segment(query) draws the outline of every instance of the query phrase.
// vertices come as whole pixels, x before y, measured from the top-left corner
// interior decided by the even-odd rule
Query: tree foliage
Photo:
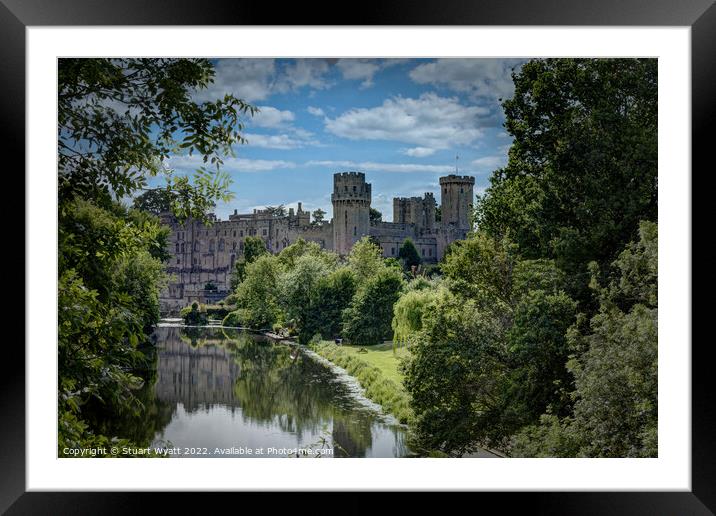
[[[596,260],[602,267],[611,262],[623,246],[633,238],[639,219],[656,220],[657,210],[657,64],[655,59],[535,59],[524,65],[514,76],[515,95],[504,102],[507,132],[514,138],[507,165],[493,174],[490,187],[477,204],[477,221],[480,228],[498,239],[507,235],[516,242],[524,255],[531,258],[553,258],[572,281],[571,291],[584,300],[590,295],[585,286],[586,263]]]
[[[147,339],[147,331],[159,318],[158,295],[165,283],[164,265],[168,232],[155,215],[170,208],[181,221],[190,217],[203,218],[217,200],[228,200],[229,177],[221,172],[222,157],[233,152],[231,145],[242,142],[240,116],[253,114],[254,108],[230,95],[212,102],[195,102],[195,94],[213,80],[213,65],[204,59],[105,59],[65,58],[58,60],[58,251],[58,386],[59,448],[105,445],[118,436],[106,436],[91,412],[99,408],[130,414],[140,404],[135,394],[143,379],[133,372],[141,369],[148,358],[140,349]],[[181,152],[198,155],[201,165],[193,177],[175,175],[166,166],[166,158]],[[164,173],[168,184],[155,190],[148,189],[148,179]],[[120,201],[143,191],[134,201],[135,210],[126,208]]]
[[[421,262],[421,258],[413,242],[410,238],[406,238],[400,248],[399,247],[398,257],[404,264],[405,268],[409,271],[414,266],[418,266]]]
[[[350,304],[343,314],[343,335],[350,342],[356,344],[377,344],[391,338],[392,330],[393,306],[398,299],[403,283],[402,274],[391,268],[383,267],[380,271],[361,284]]]

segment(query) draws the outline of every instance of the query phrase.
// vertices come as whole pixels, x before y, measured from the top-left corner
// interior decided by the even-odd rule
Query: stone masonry
[[[192,219],[180,224],[169,214],[162,215],[162,221],[172,229],[168,244],[171,256],[168,269],[173,278],[160,297],[163,313],[174,313],[194,301],[205,302],[220,299],[228,293],[233,268],[236,260],[242,257],[245,237],[256,236],[263,239],[268,250],[275,254],[300,238],[317,243],[323,248],[345,256],[361,237],[370,236],[380,244],[384,257],[397,257],[401,245],[406,238],[412,239],[424,263],[434,263],[441,259],[448,244],[456,240],[464,239],[470,229],[470,216],[473,204],[474,177],[451,175],[440,178],[441,196],[441,221],[436,221],[436,202],[432,193],[425,193],[423,197],[397,198],[393,199],[393,222],[370,222],[371,184],[365,182],[365,174],[361,172],[334,173],[332,200],[333,219],[312,225],[310,211],[304,211],[300,202],[295,212],[292,207],[285,216],[276,216],[264,210],[255,210],[251,213],[240,214],[236,211],[226,220],[219,220],[213,215],[210,227]],[[217,292],[205,291],[206,283],[213,283],[217,288]]]

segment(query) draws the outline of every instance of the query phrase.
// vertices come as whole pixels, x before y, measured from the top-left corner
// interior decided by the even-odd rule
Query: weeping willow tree
[[[412,290],[407,292],[401,296],[394,306],[394,316],[392,321],[393,337],[393,350],[395,354],[396,346],[407,345],[410,336],[418,332],[422,329],[422,319],[423,315],[430,304],[435,297],[437,291],[424,289],[422,290]]]

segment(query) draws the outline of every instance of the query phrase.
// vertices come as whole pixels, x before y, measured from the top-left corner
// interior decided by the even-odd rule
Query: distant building
[[[423,197],[397,198],[393,199],[393,222],[370,221],[371,184],[365,182],[365,174],[361,172],[335,173],[332,197],[333,215],[332,221],[311,225],[309,211],[304,211],[300,202],[296,211],[290,208],[287,215],[279,216],[260,209],[247,214],[234,213],[226,220],[219,220],[212,216],[212,226],[206,226],[197,220],[188,220],[182,226],[168,213],[161,218],[172,229],[168,244],[171,256],[168,269],[174,278],[160,296],[163,311],[174,312],[194,301],[204,302],[223,297],[228,291],[234,264],[243,253],[245,237],[253,236],[262,238],[270,252],[276,254],[300,238],[317,243],[323,248],[346,256],[356,242],[366,235],[373,237],[381,246],[384,257],[396,257],[405,238],[411,238],[423,262],[434,263],[441,259],[448,244],[456,240],[464,239],[470,229],[470,217],[472,209],[474,180],[472,176],[449,175],[440,178],[441,198],[441,220],[436,222],[436,202],[432,193],[425,193]],[[203,290],[207,283],[212,283],[219,288],[215,293]]]

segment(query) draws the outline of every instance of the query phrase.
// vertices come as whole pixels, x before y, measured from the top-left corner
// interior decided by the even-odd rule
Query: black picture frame
[[[478,3],[461,0],[435,0],[418,5],[405,0],[372,4],[363,2],[353,10],[323,8],[302,3],[273,5],[269,3],[237,1],[140,0],[107,1],[77,0],[0,0],[0,99],[2,140],[8,152],[18,159],[14,171],[25,170],[25,28],[31,26],[136,25],[457,25],[691,26],[692,45],[692,193],[693,180],[713,172],[710,127],[716,116],[716,7],[711,0],[677,1],[663,0],[489,0]],[[499,503],[503,511],[517,504],[539,514],[712,514],[716,509],[716,438],[716,397],[710,383],[712,369],[708,356],[712,338],[692,341],[692,492],[478,493],[482,500]],[[1,376],[0,412],[2,419],[0,446],[0,510],[12,514],[46,513],[59,514],[114,514],[139,512],[148,507],[146,498],[160,497],[164,512],[180,506],[183,511],[206,504],[204,498],[186,494],[84,493],[25,493],[25,355],[24,350],[15,340],[5,343],[5,362],[13,367]],[[340,502],[347,510],[333,509],[339,513],[369,508],[352,492]],[[12,255],[10,268],[27,273],[24,250]],[[24,174],[5,174],[18,181],[12,197],[25,198]],[[241,493],[242,503],[256,494]],[[218,492],[219,500],[233,495]],[[16,229],[24,233],[24,225],[15,224]],[[23,233],[15,242],[25,241]],[[689,342],[669,344],[688,346]],[[14,292],[25,292],[22,285]],[[20,208],[9,214],[17,216]],[[698,313],[694,304],[692,314]]]

